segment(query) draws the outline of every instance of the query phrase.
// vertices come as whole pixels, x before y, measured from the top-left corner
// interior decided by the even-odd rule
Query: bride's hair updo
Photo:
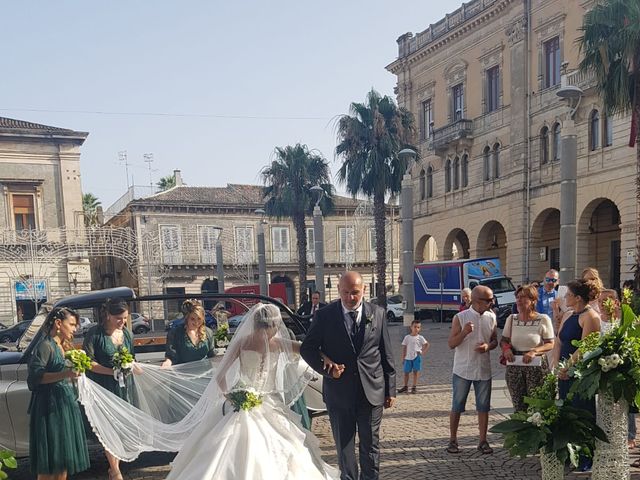
[[[256,329],[257,328],[268,329],[277,327],[280,320],[281,316],[279,309],[275,305],[269,304],[257,304],[256,307],[254,319]]]

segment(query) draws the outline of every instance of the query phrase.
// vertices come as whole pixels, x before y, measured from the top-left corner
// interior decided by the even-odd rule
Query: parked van
[[[435,321],[450,321],[459,310],[461,303],[461,290],[466,287],[473,289],[476,285],[483,285],[492,289],[498,305],[498,325],[502,326],[512,310],[515,300],[515,288],[510,279],[503,274],[499,258],[483,258],[430,262],[415,265],[414,274],[415,310],[417,318],[425,318],[430,317]]]

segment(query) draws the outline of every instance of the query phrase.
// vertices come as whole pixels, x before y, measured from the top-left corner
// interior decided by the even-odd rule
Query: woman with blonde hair
[[[182,305],[181,309],[184,316],[184,322],[170,330],[167,335],[165,357],[162,367],[168,367],[175,365],[191,362],[213,357],[215,353],[215,341],[214,332],[205,325],[205,311],[201,303],[196,300],[185,300]]]
[[[593,298],[590,298],[589,304],[599,315],[601,312],[599,300],[600,293],[604,288],[604,286],[597,269],[593,267],[587,267],[582,270],[581,278],[586,281],[590,281],[593,283],[594,287],[592,291]]]

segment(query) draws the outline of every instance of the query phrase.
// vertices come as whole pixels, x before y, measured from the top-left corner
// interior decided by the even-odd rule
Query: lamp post
[[[559,97],[568,101],[569,111],[565,116],[561,133],[561,151],[560,224],[560,262],[559,283],[564,285],[576,278],[576,240],[577,180],[577,135],[574,120],[574,116],[580,103],[583,92],[578,86],[566,85],[566,75],[563,75],[561,88],[556,92]]]
[[[412,162],[417,158],[417,152],[409,148],[405,148],[398,153],[399,157],[408,159],[407,169],[403,177],[401,187],[401,210],[402,232],[402,254],[401,271],[403,279],[402,292],[406,307],[403,317],[405,325],[410,325],[414,317],[414,307],[413,264],[414,260],[413,247],[413,184],[410,170]]]
[[[256,209],[254,213],[262,216],[258,224],[257,236],[258,244],[258,261],[259,279],[260,295],[268,295],[267,273],[266,268],[266,255],[264,229],[264,224],[267,224],[263,216],[267,213],[262,209]]]
[[[216,274],[218,282],[218,293],[225,293],[224,274],[224,263],[222,244],[221,240],[222,232],[222,228],[219,228],[218,236],[216,242]]]
[[[317,199],[313,211],[314,237],[315,273],[315,286],[320,295],[320,300],[324,302],[325,296],[324,269],[324,252],[323,229],[323,221],[322,212],[319,204],[325,193],[324,189],[317,185],[310,188],[310,191],[317,195]]]

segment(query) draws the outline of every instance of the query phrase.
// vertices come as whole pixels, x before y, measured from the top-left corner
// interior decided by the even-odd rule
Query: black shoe
[[[408,387],[407,386],[403,386],[403,387],[399,389],[397,393],[404,393],[408,391]]]

